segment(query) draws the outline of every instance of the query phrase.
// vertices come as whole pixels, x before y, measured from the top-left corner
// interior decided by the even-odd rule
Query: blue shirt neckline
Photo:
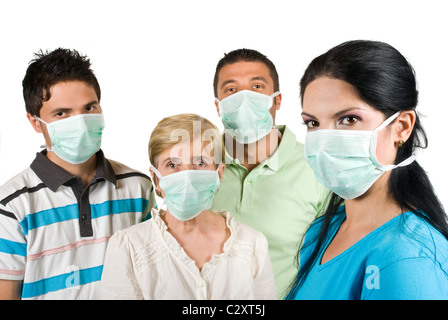
[[[346,218],[346,214],[345,205],[339,209],[338,216],[335,218],[338,219],[338,225],[332,228],[332,232],[331,236],[324,246],[324,250],[320,254],[318,259],[319,263],[317,266],[318,271],[322,270],[338,261],[348,254],[360,247],[363,243],[367,241],[372,237],[386,229],[391,227],[398,223],[400,219],[412,213],[411,211],[405,212],[394,217],[375,229],[370,232],[351,246],[339,254],[328,261],[322,264],[322,258],[328,247],[330,245]]]

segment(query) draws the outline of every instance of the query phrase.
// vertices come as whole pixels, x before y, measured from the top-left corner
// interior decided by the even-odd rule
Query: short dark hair
[[[59,48],[51,52],[41,50],[34,54],[35,59],[31,60],[22,83],[26,110],[29,114],[40,116],[40,111],[44,101],[48,101],[51,97],[50,92],[50,88],[54,85],[60,82],[71,81],[81,81],[92,87],[95,91],[99,102],[101,97],[101,92],[99,84],[93,72],[90,67],[91,65],[89,58],[80,54],[79,51],[61,48]]]
[[[247,62],[259,62],[264,63],[267,67],[269,71],[270,75],[273,80],[274,84],[274,92],[279,91],[279,79],[277,71],[274,64],[267,57],[256,50],[248,49],[242,48],[244,49],[238,49],[225,54],[223,58],[218,62],[215,73],[213,85],[214,89],[214,94],[217,99],[218,94],[217,89],[219,77],[219,73],[224,66],[238,62],[244,61]]]

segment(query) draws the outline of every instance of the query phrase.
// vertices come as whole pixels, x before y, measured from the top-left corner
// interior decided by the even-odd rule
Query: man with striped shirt
[[[115,232],[138,223],[150,217],[150,209],[156,205],[152,184],[149,177],[115,161],[106,159],[100,147],[104,121],[100,104],[100,87],[90,65],[89,59],[74,50],[58,49],[48,53],[39,53],[29,66],[23,82],[24,96],[28,119],[35,130],[45,137],[46,149],[37,154],[31,165],[0,188],[0,299],[97,299],[105,251],[110,236]]]

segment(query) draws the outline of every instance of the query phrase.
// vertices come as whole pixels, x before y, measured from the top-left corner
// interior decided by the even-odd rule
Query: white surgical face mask
[[[104,128],[104,121],[103,114],[81,114],[48,123],[37,117],[38,120],[46,124],[47,129],[51,142],[51,147],[47,150],[55,153],[58,157],[67,162],[73,164],[78,164],[86,162],[92,155],[99,151],[101,146],[102,132]]]
[[[280,92],[276,92],[270,96],[249,90],[242,90],[225,98],[220,101],[217,99],[221,119],[226,130],[239,144],[247,144],[256,142],[267,135],[271,130],[273,126],[273,119],[269,111],[273,104],[273,98],[280,94]]]
[[[398,116],[399,112],[386,119],[379,127],[372,131],[356,130],[334,130],[320,129],[307,133],[305,147],[305,155],[308,162],[315,173],[316,179],[326,187],[344,199],[353,199],[358,197],[365,193],[377,180],[382,175],[386,172],[398,167],[406,166],[413,162],[415,158],[412,156],[396,165],[382,165],[377,161],[376,152],[378,132],[384,128]]]
[[[211,207],[214,195],[218,189],[220,184],[219,173],[218,175],[219,165],[217,170],[185,170],[170,174],[162,177],[159,171],[152,165],[152,170],[160,179],[159,184],[160,188],[164,191],[165,195],[164,201],[170,213],[176,218],[181,221],[187,221],[193,219],[203,211]]]

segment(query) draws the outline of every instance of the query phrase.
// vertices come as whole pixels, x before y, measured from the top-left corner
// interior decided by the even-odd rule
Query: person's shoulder
[[[152,182],[151,178],[147,174],[143,173],[142,172],[120,162],[115,160],[107,159],[107,160],[111,166],[115,174],[117,180],[129,181],[127,180],[133,181],[137,180],[145,183]]]
[[[278,126],[279,129],[282,134],[282,141],[280,142],[285,142],[288,146],[289,147],[293,149],[294,151],[303,152],[304,148],[304,144],[298,141],[296,136],[294,132],[286,125],[282,125]]]
[[[153,230],[153,219],[147,220],[118,231],[113,234],[111,238],[111,243],[114,243],[119,246],[124,245],[137,249],[140,247],[145,246],[153,240],[154,231]]]
[[[225,210],[214,210],[215,213],[221,215],[225,217],[227,226],[229,227],[234,236],[238,241],[247,242],[254,242],[260,237],[264,238],[263,233],[257,230],[251,226],[245,223],[235,220],[231,213]]]
[[[9,179],[2,185],[0,187],[0,201],[2,201],[9,197],[13,195],[32,188],[36,188],[42,182],[30,167],[28,167],[22,171]]]
[[[279,148],[280,156],[285,157],[283,161],[285,171],[291,171],[296,172],[298,171],[302,173],[305,171],[310,175],[314,175],[313,171],[309,166],[306,160],[304,152],[304,144],[298,141],[295,134],[285,125],[279,127],[280,132],[282,132],[282,137]]]
[[[255,255],[262,254],[268,254],[268,242],[266,238],[263,233],[248,225],[242,222],[236,221],[231,214],[232,213],[222,210],[216,210],[214,212],[225,216],[227,221],[227,225],[231,231],[231,240],[232,241],[228,242],[229,246],[226,250],[230,249],[234,255],[243,257],[248,258],[255,254]]]
[[[122,175],[129,174],[137,176],[141,176],[149,179],[149,175],[142,173],[142,172],[120,162],[112,159],[107,158],[107,160],[110,164],[116,175]]]
[[[386,265],[394,262],[407,259],[428,258],[436,263],[440,265],[448,265],[448,240],[434,227],[425,219],[412,212],[405,212],[394,219],[389,228],[385,228],[384,232],[378,235],[382,241],[375,241],[373,253],[377,252],[383,258],[381,259]],[[443,268],[448,271],[447,267]]]
[[[429,257],[437,257],[437,259],[443,259],[448,263],[448,241],[429,221],[424,218],[425,214],[423,212],[423,217],[412,212],[407,212],[403,214],[404,223],[403,221],[403,232],[407,237],[408,243],[412,245],[414,249],[418,247],[419,254],[423,254]]]

